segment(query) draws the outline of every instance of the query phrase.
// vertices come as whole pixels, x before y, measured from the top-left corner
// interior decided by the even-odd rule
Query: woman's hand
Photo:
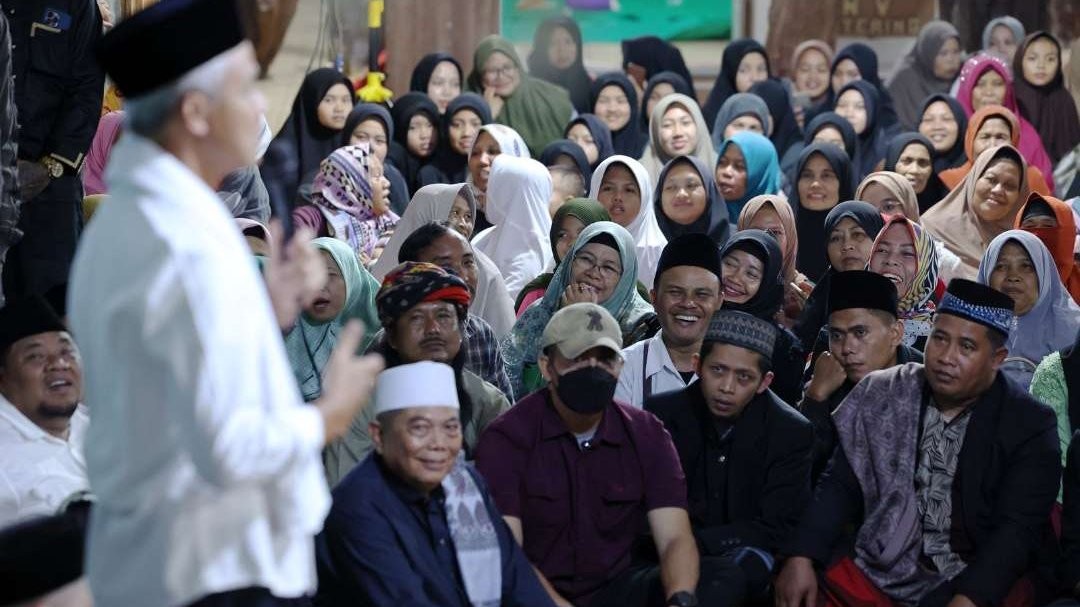
[[[505,100],[497,94],[494,87],[485,87],[483,95],[491,110],[493,119],[498,117],[505,103]]]
[[[568,285],[562,296],[562,306],[585,302],[592,303],[598,303],[598,294],[592,286],[581,283]]]

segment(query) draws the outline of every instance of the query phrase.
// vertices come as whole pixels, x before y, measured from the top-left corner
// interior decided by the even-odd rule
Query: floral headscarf
[[[915,248],[917,259],[916,271],[906,293],[899,294],[898,305],[898,318],[904,321],[904,345],[912,346],[920,338],[929,335],[932,328],[932,318],[937,306],[933,299],[938,281],[939,267],[934,240],[920,225],[901,215],[895,215],[888,218],[875,240],[871,255],[871,261],[877,251],[878,245],[890,227],[899,224],[904,226]]]

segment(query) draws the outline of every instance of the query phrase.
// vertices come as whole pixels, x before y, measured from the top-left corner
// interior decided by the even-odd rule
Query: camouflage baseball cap
[[[590,349],[600,346],[607,347],[617,354],[622,350],[622,336],[620,327],[612,315],[602,306],[591,303],[577,303],[562,308],[553,315],[544,330],[541,340],[541,350],[554,345],[565,358],[574,359]]]

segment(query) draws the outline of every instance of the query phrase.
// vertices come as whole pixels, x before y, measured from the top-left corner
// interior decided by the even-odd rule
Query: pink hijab
[[[1001,76],[1006,86],[1005,96],[1001,104],[1012,112],[1020,122],[1020,138],[1018,148],[1026,161],[1040,170],[1050,190],[1054,192],[1053,175],[1053,164],[1038,133],[1032,124],[1022,117],[1014,94],[1013,77],[1006,63],[996,56],[980,53],[969,58],[964,64],[959,77],[956,97],[970,118],[974,111],[972,100],[974,89],[979,78],[988,70],[993,70]]]
[[[105,171],[110,151],[120,134],[124,118],[124,111],[108,112],[100,118],[99,124],[84,163],[82,178],[85,195],[107,194],[107,187],[104,180]]]

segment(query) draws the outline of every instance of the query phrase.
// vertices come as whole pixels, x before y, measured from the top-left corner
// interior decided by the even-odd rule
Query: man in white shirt
[[[326,367],[321,399],[304,405],[282,345],[281,330],[294,322],[301,306],[315,298],[327,275],[305,233],[282,245],[287,255],[272,247],[264,285],[234,223],[214,191],[227,173],[254,162],[265,103],[254,82],[258,72],[251,43],[244,39],[234,0],[163,0],[119,23],[104,39],[98,57],[125,98],[126,131],[112,151],[106,176],[111,196],[85,231],[76,259],[70,289],[72,327],[86,358],[86,402],[95,415],[86,440],[87,471],[97,501],[90,517],[86,570],[96,606],[279,605],[302,599],[316,587],[314,541],[330,505],[320,457],[324,445],[342,435],[367,400],[382,360],[356,357],[362,330],[356,320],[346,326]]]
[[[723,301],[721,285],[721,260],[719,248],[710,238],[702,234],[686,234],[669,241],[665,247],[658,262],[652,298],[661,329],[655,336],[627,347],[622,352],[625,362],[619,377],[615,395],[616,400],[641,408],[648,397],[683,389],[696,379],[694,357],[699,351],[712,314],[719,309]]]
[[[87,488],[86,466],[83,455],[83,441],[89,418],[79,402],[82,391],[82,366],[78,350],[61,321],[42,297],[32,296],[10,303],[0,311],[0,528],[34,517],[55,514],[68,497]]]

